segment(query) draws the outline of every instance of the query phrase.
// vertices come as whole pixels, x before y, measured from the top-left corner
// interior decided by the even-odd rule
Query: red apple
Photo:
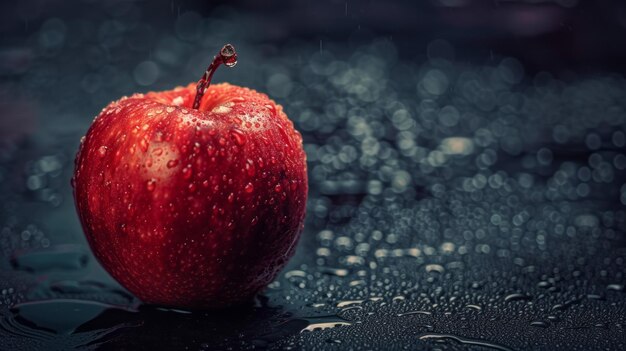
[[[247,88],[227,84],[209,85],[212,74],[221,63],[231,66],[237,62],[233,46],[225,45],[198,83],[168,91],[134,95],[111,103],[96,118],[82,142],[76,158],[73,182],[75,201],[84,231],[95,256],[112,276],[144,302],[184,308],[212,308],[223,307],[246,301],[269,283],[292,255],[303,227],[307,194],[306,160],[301,137],[280,106],[263,94]]]

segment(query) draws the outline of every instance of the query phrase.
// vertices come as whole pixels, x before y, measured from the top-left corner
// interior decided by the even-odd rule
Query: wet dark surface
[[[483,60],[469,60],[449,40],[417,38],[411,53],[406,42],[369,32],[344,41],[306,38],[270,41],[271,33],[259,34],[261,19],[225,6],[206,13],[172,3],[169,22],[159,25],[137,5],[123,2],[115,5],[87,3],[99,10],[86,17],[57,14],[3,40],[0,65],[0,350],[102,349],[107,350],[166,349],[300,349],[319,350],[370,349],[620,350],[625,348],[626,298],[626,79],[610,69],[544,69],[528,68],[527,59],[491,53]],[[281,104],[302,133],[309,162],[310,189],[306,227],[296,255],[274,283],[248,305],[226,311],[188,312],[143,305],[111,279],[95,261],[83,237],[71,196],[72,161],[80,139],[95,116],[109,101],[140,91],[166,89],[196,80],[216,50],[228,41],[238,46],[239,63],[235,69],[216,73],[215,80],[248,86],[266,92]]]

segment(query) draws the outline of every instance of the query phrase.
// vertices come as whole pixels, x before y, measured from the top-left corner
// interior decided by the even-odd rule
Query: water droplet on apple
[[[157,131],[155,134],[155,140],[158,142],[162,142],[164,139],[164,135],[162,131]]]
[[[247,174],[251,177],[255,175],[255,167],[253,161],[250,159],[248,159],[245,166]]]
[[[191,165],[187,165],[182,171],[183,177],[184,179],[188,179],[191,178],[193,172],[192,171]]]
[[[245,187],[244,190],[248,193],[252,193],[254,189],[254,185],[253,187],[252,183],[248,183]]]
[[[168,106],[167,108],[166,106],[166,111],[169,113],[173,112],[175,109],[176,108],[172,106]]]
[[[167,168],[173,168],[177,166],[179,162],[178,160],[171,160],[167,162]]]
[[[221,137],[218,139],[218,143],[222,146],[226,145],[227,140],[223,137]]]
[[[153,177],[152,179],[148,180],[146,184],[147,186],[147,190],[151,192],[156,188],[156,181]]]
[[[180,96],[177,97],[172,100],[172,104],[177,105],[175,106],[180,106],[182,105],[184,101],[182,97]]]
[[[189,184],[188,188],[189,192],[194,193],[196,191],[197,187],[195,184],[196,183],[192,183],[190,184]]]
[[[192,149],[193,150],[193,154],[198,154],[200,150],[200,143],[196,142],[195,142]]]
[[[139,143],[140,149],[144,152],[146,152],[148,149],[148,142],[146,138],[142,138]]]
[[[108,147],[106,146],[100,146],[98,149],[98,153],[100,157],[104,157],[105,156],[108,149]]]
[[[233,47],[229,44],[227,44],[227,45],[223,47],[220,53],[221,56],[223,61],[223,64],[228,67],[234,67],[237,63],[237,56]]]
[[[163,151],[163,149],[161,148],[157,148],[153,150],[153,154],[157,156],[158,156],[162,155]]]
[[[276,109],[274,105],[272,104],[266,104],[265,107],[273,114],[277,113],[276,112]]]
[[[243,146],[246,142],[246,138],[244,133],[240,130],[236,128],[233,128],[230,132],[231,137],[236,144],[240,146]]]
[[[234,200],[234,193],[230,193],[228,197],[228,202],[232,203]]]
[[[211,112],[221,114],[225,114],[230,112],[231,110],[231,108],[227,106],[222,104],[222,105],[217,106],[214,108],[213,108]]]
[[[208,145],[207,148],[207,154],[212,157],[212,155],[213,157],[216,151],[215,149],[212,145]]]
[[[274,192],[280,193],[282,190],[282,186],[279,184],[277,184],[274,189],[276,191]]]

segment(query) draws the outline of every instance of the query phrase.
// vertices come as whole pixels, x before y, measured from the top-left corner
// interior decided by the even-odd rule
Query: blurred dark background
[[[374,37],[384,36],[394,41],[402,58],[412,58],[424,56],[423,47],[433,38],[444,39],[454,46],[457,54],[465,60],[484,63],[495,55],[515,56],[530,70],[549,70],[554,72],[607,70],[625,72],[626,46],[622,43],[626,35],[626,2],[617,0],[582,1],[578,0],[485,0],[359,1],[328,0],[322,1],[196,1],[192,0],[150,1],[112,0],[98,1],[29,0],[1,3],[0,8],[0,25],[2,53],[0,64],[4,75],[26,64],[34,41],[33,37],[50,18],[65,19],[67,30],[78,29],[69,24],[77,21],[83,36],[101,38],[115,36],[115,31],[133,30],[132,23],[136,22],[148,34],[181,21],[180,26],[193,26],[197,16],[208,16],[216,9],[225,11],[234,10],[242,14],[237,22],[254,21],[256,44],[280,45],[295,40],[315,41],[332,40],[344,42],[347,46],[360,44]],[[111,22],[108,28],[98,24],[104,19],[123,22],[126,28],[118,28]],[[142,39],[148,42],[157,38],[147,36]],[[246,23],[230,23],[236,26]]]

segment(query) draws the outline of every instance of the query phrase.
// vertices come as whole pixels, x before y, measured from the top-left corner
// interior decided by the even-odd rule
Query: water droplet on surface
[[[349,273],[349,271],[347,269],[335,268],[326,267],[321,270],[322,272],[323,273],[340,277],[344,277],[348,275]]]
[[[319,331],[332,328],[339,327],[348,326],[352,325],[352,323],[344,319],[334,315],[327,316],[323,316],[309,317],[303,318],[310,324],[301,330],[301,332],[310,332]]]
[[[542,328],[546,328],[550,326],[549,325],[547,322],[541,321],[534,321],[530,323],[530,326]]]
[[[506,296],[505,296],[504,300],[505,302],[516,301],[527,301],[532,299],[532,296],[531,296],[524,294],[518,293],[514,293]]]
[[[320,330],[328,329],[338,327],[351,325],[351,323],[347,322],[324,322],[322,323],[315,323],[311,324],[302,330],[302,332],[308,331],[309,332]]]
[[[411,312],[406,312],[397,314],[398,318],[399,317],[414,315],[432,315],[432,313],[427,311],[409,311]]]
[[[425,266],[425,268],[426,272],[431,273],[431,272],[444,273],[445,269],[444,267],[438,264],[429,264]]]
[[[304,278],[307,276],[306,272],[305,272],[301,270],[293,270],[286,272],[285,275],[284,275],[286,279],[290,279],[294,277]]]
[[[364,302],[366,300],[344,300],[346,301],[341,301],[335,306],[338,308],[342,308],[346,307],[360,304]]]

